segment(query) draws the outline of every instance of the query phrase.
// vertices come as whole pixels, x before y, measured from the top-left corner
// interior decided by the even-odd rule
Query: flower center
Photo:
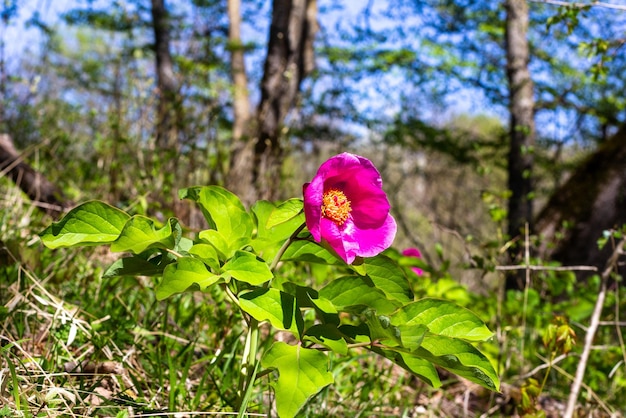
[[[350,202],[342,191],[335,189],[330,189],[323,194],[322,216],[323,216],[333,221],[340,226],[344,224],[348,217],[351,210]]]

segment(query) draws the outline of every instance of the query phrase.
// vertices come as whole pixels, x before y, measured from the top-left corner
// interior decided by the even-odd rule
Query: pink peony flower
[[[379,172],[369,160],[363,157],[348,153],[343,153],[331,158],[321,165],[312,181],[304,185],[304,209],[307,226],[316,242],[325,242],[347,263],[351,264],[357,256],[368,257],[377,255],[392,244],[397,228],[395,221],[389,212],[390,206],[386,195],[382,189],[382,181]]]
[[[406,248],[402,253],[403,256],[419,258],[421,258],[421,254],[419,250],[416,248]],[[418,275],[422,275],[423,271],[419,268],[415,267],[412,267],[412,270]]]

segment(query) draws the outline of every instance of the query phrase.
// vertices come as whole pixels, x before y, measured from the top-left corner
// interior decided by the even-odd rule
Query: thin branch
[[[599,7],[626,11],[626,5],[621,5],[603,2],[597,1],[592,2],[588,3],[581,3],[571,2],[559,0],[528,0],[531,2],[548,4],[552,5],[570,7],[582,9],[582,8],[590,6],[593,7]]]
[[[590,395],[596,402],[610,417],[614,417],[614,411],[611,410],[611,407],[600,398],[591,387],[583,382],[581,385],[584,388],[588,391]],[[575,377],[573,376],[562,368],[555,364],[553,364],[553,369],[557,371],[557,372],[571,380]],[[540,355],[537,355],[537,357],[545,362],[549,360]]]
[[[496,266],[496,270],[500,271],[517,270],[527,270],[525,269],[536,271],[597,271],[597,268],[593,266],[550,266],[528,265],[507,265],[505,266]]]
[[[607,283],[611,273],[617,264],[618,258],[623,252],[622,250],[626,241],[626,237],[620,241],[607,263],[606,267],[601,276],[600,288],[585,338],[584,346],[572,385],[565,413],[563,418],[572,418],[574,414],[578,397],[583,380],[587,364],[595,334],[598,328],[607,290]]]

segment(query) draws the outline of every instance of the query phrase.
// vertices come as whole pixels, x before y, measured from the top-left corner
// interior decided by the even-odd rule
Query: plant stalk
[[[254,379],[258,365],[259,331],[259,321],[251,317],[248,324],[248,331],[246,338],[242,360],[238,389],[238,402],[237,406],[240,413],[247,409],[247,398],[246,394]],[[282,245],[270,265],[270,269],[273,273],[277,267],[280,260],[291,243],[295,241],[298,235],[304,228],[307,225],[303,222]],[[266,288],[270,286],[271,280],[263,284]]]

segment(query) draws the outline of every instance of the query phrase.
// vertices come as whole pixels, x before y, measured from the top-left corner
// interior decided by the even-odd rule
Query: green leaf
[[[303,202],[301,199],[297,199],[293,198],[295,199],[290,199],[279,204],[271,213],[268,218],[266,222],[266,229],[270,229],[274,227],[290,220],[302,213],[303,209]]]
[[[162,275],[165,266],[155,260],[146,260],[140,257],[132,257],[125,257],[116,261],[107,269],[103,275],[103,278],[109,278],[123,276],[136,276],[140,275],[145,276],[157,276]],[[158,261],[163,260],[160,257]]]
[[[237,196],[222,187],[216,186],[205,186],[201,187],[193,187],[180,190],[178,195],[182,199],[191,199],[198,203],[209,223],[213,228],[218,230],[223,237],[227,237],[232,241],[242,238],[250,239],[254,227],[252,219]]]
[[[316,343],[324,346],[339,354],[344,355],[348,355],[348,348],[347,343],[343,337],[343,335],[338,329],[336,325],[330,324],[317,324],[312,326],[306,331],[305,338]]]
[[[242,251],[237,251],[233,257],[222,267],[223,272],[228,274],[237,279],[253,285],[259,285],[273,278],[273,274],[267,264],[250,252]]]
[[[427,334],[424,338],[420,347],[415,354],[458,375],[468,379],[488,389],[496,391],[499,390],[499,379],[489,360],[481,352],[468,342],[458,339],[439,335]]]
[[[137,214],[127,221],[121,233],[116,241],[111,244],[111,251],[116,252],[120,252],[129,251],[133,253],[138,254],[150,248],[160,248],[173,249],[176,245],[182,234],[182,230],[176,218],[170,218],[163,227],[158,228],[152,219]]]
[[[180,257],[176,262],[168,265],[163,272],[163,278],[156,288],[156,296],[158,300],[162,300],[174,294],[184,292],[193,286],[198,286],[199,290],[204,290],[213,284],[220,280],[220,276],[210,272],[202,261],[191,257]]]
[[[442,385],[437,371],[434,365],[429,361],[409,353],[386,350],[382,350],[379,354],[383,355],[393,362],[404,368],[406,370],[412,373],[433,387],[438,388]]]
[[[319,291],[319,297],[331,301],[338,310],[344,310],[354,312],[361,312],[370,307],[380,314],[389,314],[402,305],[396,300],[389,300],[383,292],[375,287],[373,283],[367,277],[355,276],[346,276],[332,281]]]
[[[286,251],[282,258],[285,261],[300,261],[332,265],[340,265],[344,264],[342,261],[318,244],[307,240],[300,240],[292,243]]]
[[[302,316],[295,299],[292,295],[280,291],[274,288],[261,288],[239,295],[239,301],[240,307],[254,318],[260,322],[267,321],[275,328],[281,330],[289,330],[300,337],[303,326],[303,321]]]
[[[304,221],[304,214],[301,213],[290,219],[286,220],[281,223],[273,225],[269,218],[277,211],[277,206],[270,202],[266,201],[259,201],[252,207],[252,211],[255,217],[257,225],[257,230],[256,235],[250,244],[254,248],[255,252],[267,260],[273,259],[282,245]]]
[[[101,201],[91,201],[82,204],[69,212],[59,221],[54,223],[39,234],[44,245],[50,248],[71,247],[104,244],[111,243],[117,239],[130,216],[126,213]]]
[[[460,338],[472,341],[484,341],[491,337],[493,334],[486,326],[482,320],[471,311],[452,302],[444,300],[426,298],[409,304],[404,306],[392,315],[392,323],[400,328],[403,335],[405,329],[416,326],[425,325],[431,333],[451,337]]]
[[[219,271],[220,269],[219,257],[216,250],[212,245],[203,243],[195,243],[189,250],[189,254],[194,255],[201,259],[205,263],[216,271]]]
[[[304,348],[300,345],[292,346],[282,342],[276,342],[264,355],[261,363],[264,368],[272,368],[277,369],[279,375],[277,381],[272,383],[275,393],[275,399],[278,415],[283,418],[295,417],[298,412],[309,399],[328,385],[334,382],[333,375],[328,370],[328,358],[324,353],[314,350]]]
[[[370,331],[369,334],[371,340],[383,343],[387,346],[402,346],[402,343],[399,329],[391,324],[390,318],[385,315],[377,315],[374,310],[367,310],[364,312],[366,319],[366,323]]]
[[[402,268],[394,261],[389,257],[382,255],[364,259],[365,271],[377,288],[381,290],[390,297],[405,303],[413,300],[413,294],[409,283]]]
[[[233,248],[231,251],[231,243],[227,241],[225,237],[217,230],[204,230],[199,233],[199,239],[207,242],[214,247],[217,252],[220,259],[225,260],[231,257],[238,248]]]

